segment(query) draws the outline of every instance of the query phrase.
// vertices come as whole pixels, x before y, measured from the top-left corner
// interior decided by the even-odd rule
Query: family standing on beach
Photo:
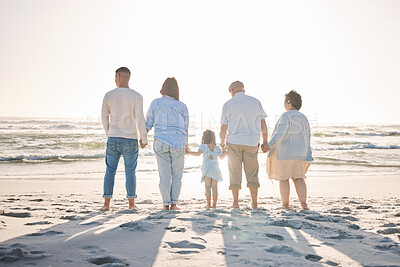
[[[215,133],[209,130],[205,131],[198,151],[191,151],[188,146],[189,113],[185,104],[179,100],[179,88],[175,78],[167,78],[161,88],[161,97],[152,101],[145,118],[143,111],[143,98],[138,92],[129,88],[130,70],[123,66],[115,72],[115,81],[117,88],[108,92],[104,97],[102,108],[102,122],[107,136],[106,163],[106,173],[104,179],[104,205],[101,210],[109,210],[112,196],[116,171],[120,157],[124,157],[127,197],[130,209],[137,209],[135,204],[136,192],[136,171],[139,147],[144,148],[148,145],[147,134],[154,126],[154,140],[153,147],[157,161],[160,180],[159,187],[163,202],[163,210],[176,210],[181,189],[185,155],[203,156],[202,176],[201,180],[205,185],[207,208],[216,208],[218,196],[218,182],[222,180],[218,159],[227,156],[230,182],[229,188],[232,192],[233,198],[232,208],[239,208],[239,193],[242,181],[242,168],[245,174],[252,201],[252,209],[258,209],[257,201],[259,182],[258,148],[264,153],[268,152],[267,165],[268,177],[279,181],[282,204],[285,208],[289,208],[289,198],[290,192],[289,179],[293,180],[302,209],[308,209],[307,200],[306,173],[313,159],[310,144],[310,127],[306,116],[299,112],[302,105],[301,96],[295,91],[291,91],[285,95],[284,102],[285,111],[276,124],[269,143],[265,112],[259,100],[245,94],[244,84],[237,80],[228,87],[232,98],[223,105],[221,118],[220,147],[216,143]],[[260,133],[263,141],[260,146]]]

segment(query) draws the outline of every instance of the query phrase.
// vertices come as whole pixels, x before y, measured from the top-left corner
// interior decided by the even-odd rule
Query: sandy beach
[[[199,181],[199,171],[187,171],[184,175],[180,206],[181,211],[160,211],[162,204],[158,189],[157,172],[138,173],[138,211],[127,210],[123,177],[120,173],[117,178],[114,198],[110,212],[100,212],[102,179],[96,178],[59,176],[55,177],[37,178],[22,177],[12,179],[4,178],[0,179],[0,266],[206,266],[400,266],[400,177],[385,175],[378,177],[371,174],[364,176],[349,175],[341,177],[312,173],[308,180],[310,211],[301,211],[293,190],[291,195],[294,209],[286,210],[280,207],[278,184],[262,179],[259,195],[259,210],[251,210],[248,189],[241,189],[241,208],[237,210],[230,209],[231,199],[230,193],[223,182],[220,186],[220,200],[217,209],[205,209],[204,189]]]

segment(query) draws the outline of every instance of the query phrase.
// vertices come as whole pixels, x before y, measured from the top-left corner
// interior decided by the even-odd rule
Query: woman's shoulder
[[[162,99],[163,98],[158,98],[154,99],[151,103],[151,105],[155,105],[159,103]]]

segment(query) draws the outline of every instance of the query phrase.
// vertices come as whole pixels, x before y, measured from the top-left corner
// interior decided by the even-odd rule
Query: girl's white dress
[[[203,153],[203,158],[202,175],[201,182],[205,181],[204,180],[204,176],[209,177],[218,181],[222,181],[222,175],[219,167],[218,160],[218,156],[222,155],[222,151],[220,147],[216,146],[213,151],[210,150],[207,144],[201,144],[199,148]],[[210,157],[211,155],[213,159],[208,158]]]

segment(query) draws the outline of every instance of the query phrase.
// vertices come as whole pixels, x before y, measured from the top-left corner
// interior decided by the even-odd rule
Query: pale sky
[[[177,78],[181,92],[181,100],[186,103],[191,114],[207,113],[219,118],[223,103],[230,98],[228,88],[231,82],[239,80],[245,84],[246,94],[257,97],[262,103],[270,119],[283,112],[283,95],[294,88],[303,96],[303,112],[307,114],[317,113],[319,122],[400,123],[400,1],[375,0],[309,1],[152,1],[51,0],[47,1],[31,0],[0,0],[0,116],[57,117],[99,117],[103,95],[114,87],[114,73],[119,66],[131,68],[132,76],[130,86],[143,95],[145,113],[152,99],[158,97],[163,81],[171,75]]]

